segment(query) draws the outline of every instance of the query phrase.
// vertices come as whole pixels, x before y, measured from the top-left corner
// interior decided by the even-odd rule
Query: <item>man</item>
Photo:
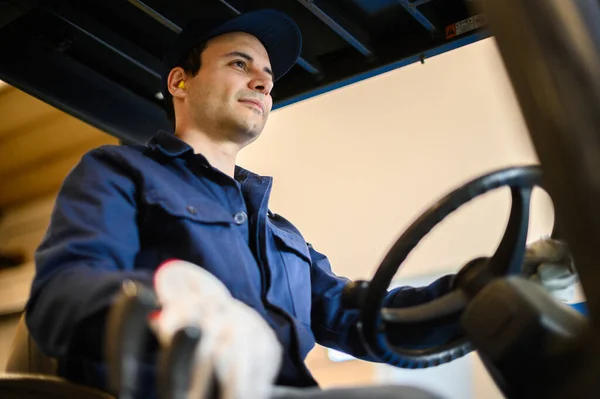
[[[74,381],[102,388],[106,387],[106,366],[103,362],[103,334],[108,310],[124,279],[134,279],[151,285],[155,269],[167,259],[181,259],[203,267],[221,281],[235,298],[254,309],[272,328],[285,351],[276,385],[307,388],[317,385],[303,361],[315,342],[370,360],[355,328],[356,313],[344,310],[340,302],[341,293],[348,280],[334,275],[326,256],[316,251],[290,222],[267,208],[273,180],[235,166],[238,152],[258,138],[271,112],[273,84],[295,64],[301,49],[301,34],[292,19],[278,12],[266,10],[242,15],[230,21],[201,21],[184,30],[166,56],[163,88],[168,112],[174,123],[174,133],[160,132],[145,146],[106,146],[87,153],[66,179],[58,197],[49,230],[36,255],[37,270],[26,312],[31,335],[45,353],[58,359],[60,374]],[[444,276],[426,288],[396,290],[390,294],[389,304],[396,307],[426,302],[447,292],[452,287],[452,276]],[[452,327],[420,334],[413,340],[408,333],[403,344],[422,345],[443,342],[458,334]],[[152,356],[150,355],[142,397],[154,397]],[[386,388],[370,391],[354,391],[361,397],[402,397],[402,391],[384,392]],[[324,394],[307,391],[306,397]],[[350,390],[342,396],[352,397]]]

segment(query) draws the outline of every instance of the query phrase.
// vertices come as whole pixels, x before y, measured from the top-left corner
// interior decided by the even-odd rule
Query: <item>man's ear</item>
[[[168,90],[173,97],[183,98],[187,95],[186,90],[185,82],[187,78],[187,75],[182,67],[175,67],[170,71],[167,82],[168,86]]]

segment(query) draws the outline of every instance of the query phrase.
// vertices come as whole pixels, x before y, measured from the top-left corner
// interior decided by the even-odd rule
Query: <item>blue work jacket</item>
[[[175,258],[191,262],[211,272],[227,286],[233,296],[253,308],[272,326],[284,348],[284,358],[277,384],[293,386],[308,386],[316,384],[303,361],[316,342],[361,358],[371,360],[360,340],[356,326],[357,313],[343,308],[340,303],[341,291],[350,280],[335,275],[326,257],[311,246],[292,223],[268,209],[272,178],[260,176],[238,167],[234,179],[214,168],[188,145],[170,133],[160,132],[145,146],[103,146],[87,153],[66,178],[58,195],[48,231],[36,253],[36,273],[26,311],[26,321],[33,338],[43,352],[59,360],[59,374],[80,383],[105,389],[107,383],[103,349],[104,330],[107,311],[125,279],[135,279],[151,285],[154,271],[164,260]],[[447,292],[451,284],[451,276],[446,276],[423,288],[400,288],[389,293],[388,302],[391,306],[405,306],[428,301]],[[145,366],[144,398],[154,396],[153,380],[154,360],[150,355]],[[419,334],[418,343],[447,341],[450,333],[437,330],[428,335]]]

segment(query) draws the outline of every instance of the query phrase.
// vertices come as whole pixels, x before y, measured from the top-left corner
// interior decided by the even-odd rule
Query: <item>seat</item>
[[[0,397],[4,399],[40,399],[44,398],[51,399],[115,399],[110,394],[94,389],[72,383],[65,379],[57,376],[57,364],[56,360],[43,354],[31,337],[25,322],[24,314],[18,324],[6,368],[6,373],[0,375]]]
[[[56,360],[47,356],[42,353],[33,340],[30,335],[25,322],[25,316],[23,315],[18,323],[7,364],[6,371],[10,373],[43,374],[43,375],[56,376],[57,370],[57,364]]]
[[[107,393],[83,386],[77,385],[58,377],[39,374],[13,373],[0,374],[0,397],[4,399],[115,399],[113,396]]]

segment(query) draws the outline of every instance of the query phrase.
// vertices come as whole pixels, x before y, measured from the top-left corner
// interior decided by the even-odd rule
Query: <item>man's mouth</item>
[[[253,106],[259,110],[264,114],[265,108],[264,110],[264,105],[261,101],[253,99],[240,99],[239,102],[241,102],[245,104],[249,104]]]

